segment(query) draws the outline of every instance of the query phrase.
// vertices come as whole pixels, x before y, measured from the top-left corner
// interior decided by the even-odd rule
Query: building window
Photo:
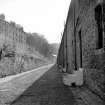
[[[72,41],[72,47],[73,45],[73,39]]]
[[[95,18],[97,25],[98,32],[97,39],[97,47],[98,49],[103,48],[103,30],[102,21],[103,23],[102,18],[102,7],[103,6],[100,5],[96,6],[95,11]]]

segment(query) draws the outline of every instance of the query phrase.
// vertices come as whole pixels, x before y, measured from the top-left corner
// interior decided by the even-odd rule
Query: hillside
[[[57,55],[58,54],[59,44],[57,43],[53,43],[51,44],[50,44],[52,52],[53,52],[53,54]]]
[[[41,35],[37,33],[33,33],[29,35],[28,35],[26,43],[30,46],[33,46],[31,47],[35,48],[35,50],[39,52],[39,53],[45,57],[49,58],[50,59],[53,55],[57,55],[59,46],[60,45],[56,43],[50,44],[48,43],[47,39],[44,38],[44,35]]]

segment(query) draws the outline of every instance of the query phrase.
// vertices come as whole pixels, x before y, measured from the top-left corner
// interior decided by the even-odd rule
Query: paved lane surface
[[[5,78],[0,79],[0,105],[6,105],[3,103],[9,103],[11,102],[18,97],[30,86],[37,80],[47,71],[54,65],[52,64],[50,64],[45,66],[29,71],[19,74],[11,76],[9,76]]]
[[[31,86],[16,100],[12,103],[10,104],[13,105],[73,105],[74,101],[74,100],[71,90],[67,87],[63,85],[61,79],[61,75],[58,71],[55,66],[53,67],[45,73],[42,77],[32,84],[32,86]]]

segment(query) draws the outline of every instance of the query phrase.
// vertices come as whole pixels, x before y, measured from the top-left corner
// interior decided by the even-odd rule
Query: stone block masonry
[[[69,10],[65,27],[59,52],[58,55],[58,65],[60,65],[64,68],[66,68],[66,72],[69,73],[73,73],[73,70],[79,70],[79,68],[83,68],[84,70],[84,83],[87,88],[95,94],[105,101],[105,47],[104,49],[105,43],[105,21],[104,17],[105,13],[105,1],[103,0],[71,0],[71,2]],[[63,53],[61,52],[60,51],[63,51]]]

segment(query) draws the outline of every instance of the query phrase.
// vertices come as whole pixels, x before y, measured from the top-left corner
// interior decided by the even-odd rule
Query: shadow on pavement
[[[58,71],[56,66],[53,66],[50,70],[45,73],[42,77],[35,82],[34,82],[32,86],[31,86],[17,99],[13,102],[12,101],[11,105],[73,105],[75,100],[74,101],[73,95],[71,91],[68,86],[63,85],[62,81],[61,80],[61,73]]]

